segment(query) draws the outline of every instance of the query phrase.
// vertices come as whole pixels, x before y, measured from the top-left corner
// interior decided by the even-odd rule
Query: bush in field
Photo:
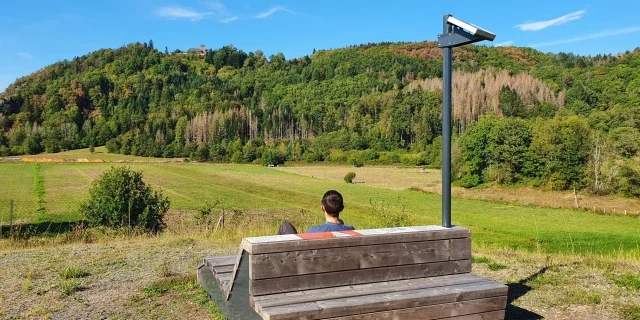
[[[465,175],[460,179],[457,182],[458,185],[465,188],[471,188],[476,186],[480,184],[481,182],[480,178],[478,175],[469,173]]]
[[[361,167],[364,165],[362,160],[355,156],[352,156],[347,159],[347,163],[354,166],[355,167]]]
[[[356,177],[356,173],[354,172],[350,172],[346,174],[343,179],[346,183],[352,183],[352,180]]]
[[[160,232],[164,226],[163,218],[170,206],[170,201],[159,191],[154,190],[142,180],[142,173],[123,167],[113,167],[96,179],[89,191],[90,198],[81,205],[80,212],[84,215],[91,226],[104,226],[114,228],[118,228],[130,226],[139,228],[152,233]]]

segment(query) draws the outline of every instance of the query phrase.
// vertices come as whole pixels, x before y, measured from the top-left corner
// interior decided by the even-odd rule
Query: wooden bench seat
[[[336,317],[340,319],[398,319],[398,315],[420,313],[420,319],[440,319],[456,316],[500,310],[506,308],[506,286],[471,274],[454,275],[375,283],[295,292],[254,297],[254,309],[266,320],[293,319],[330,319]],[[366,315],[352,315],[353,308]],[[423,317],[423,312],[427,312],[431,316]]]
[[[199,267],[199,280],[229,319],[390,319],[479,319],[484,320],[503,319],[507,301],[507,287],[499,283],[471,274],[471,242],[469,229],[455,227],[450,229],[432,226],[426,226],[299,235],[247,238],[243,242],[238,256],[205,257]]]

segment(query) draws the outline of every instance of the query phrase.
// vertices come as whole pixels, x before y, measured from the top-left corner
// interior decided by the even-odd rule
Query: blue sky
[[[639,1],[605,1],[597,0],[575,1],[568,0],[510,1],[489,0],[483,1],[371,0],[363,1],[333,0],[311,1],[276,0],[150,0],[68,1],[23,0],[19,1],[3,1],[0,7],[0,92],[18,78],[57,61],[74,58],[101,48],[115,48],[131,42],[145,42],[153,39],[155,46],[164,50],[187,49],[205,43],[210,49],[229,44],[246,51],[262,50],[266,55],[283,52],[288,59],[312,53],[313,49],[329,49],[370,42],[435,40],[442,29],[442,15],[448,13],[497,33],[494,45],[530,46],[545,52],[571,52],[584,55],[625,52],[640,45],[640,22],[637,18],[640,7]]]

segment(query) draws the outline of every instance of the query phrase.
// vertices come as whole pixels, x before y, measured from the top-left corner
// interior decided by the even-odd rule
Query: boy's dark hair
[[[324,195],[321,202],[325,209],[328,214],[333,217],[339,217],[340,212],[344,209],[343,200],[342,195],[338,192],[334,190],[328,190]]]

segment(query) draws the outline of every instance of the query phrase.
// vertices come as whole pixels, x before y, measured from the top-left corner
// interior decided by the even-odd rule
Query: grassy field
[[[289,165],[277,168],[283,171],[330,180],[341,181],[347,172],[353,172],[357,174],[354,182],[379,187],[397,190],[413,189],[435,194],[440,194],[442,189],[441,182],[441,171],[436,169],[428,169],[423,173],[417,167],[368,166],[355,168],[351,166],[342,165],[330,166],[313,164],[311,165]],[[452,194],[459,198],[476,199],[552,208],[576,208],[573,191],[558,191],[544,190],[527,187],[500,187],[493,184],[470,189],[452,186]],[[640,199],[611,196],[596,196],[581,192],[577,193],[580,209],[609,214],[614,213],[624,215],[625,210],[630,214],[637,215],[640,210]]]
[[[319,202],[321,195],[328,189],[337,189],[345,195],[346,207],[342,218],[359,229],[378,227],[405,215],[410,219],[404,223],[426,225],[440,223],[440,196],[407,190],[393,190],[361,184],[352,184],[300,175],[259,166],[238,165],[184,164],[143,164],[133,163],[127,165],[144,173],[145,180],[162,189],[170,199],[174,210],[187,210],[185,215],[193,215],[191,211],[203,206],[206,201],[220,200],[219,208],[250,211],[265,210],[263,214],[272,216],[268,223],[262,223],[243,236],[273,233],[280,219],[277,215],[302,216],[300,230],[314,223],[320,223]],[[471,228],[474,235],[474,243],[534,251],[612,255],[640,259],[640,219],[627,216],[613,216],[563,209],[550,209],[477,200],[453,198],[453,223]],[[9,200],[14,199],[16,203],[16,220],[26,222],[66,222],[80,219],[77,208],[87,196],[92,180],[114,164],[75,163],[45,164],[0,163],[0,176],[12,178],[11,184],[3,184],[0,193],[0,210],[6,225]],[[36,196],[33,191],[33,168],[39,165],[45,188],[45,213],[35,211]]]
[[[358,168],[357,184],[346,184],[340,180],[347,167],[274,168],[245,165],[222,165],[187,163],[156,163],[146,160],[123,163],[0,163],[0,219],[6,230],[10,200],[14,200],[15,223],[59,226],[81,219],[77,207],[87,197],[91,182],[111,166],[127,166],[143,172],[145,181],[161,189],[171,200],[172,208],[166,217],[167,230],[159,236],[129,235],[125,232],[94,229],[56,233],[23,241],[0,240],[0,318],[73,319],[77,318],[150,319],[199,318],[220,319],[215,308],[197,284],[194,273],[196,261],[204,255],[232,254],[244,236],[273,234],[283,219],[291,220],[301,230],[322,222],[319,199],[327,189],[337,189],[345,196],[346,208],[341,218],[360,229],[401,224],[440,224],[440,196],[406,189],[411,186],[437,184],[439,172],[418,173],[414,168]],[[509,285],[512,302],[508,307],[507,319],[640,319],[640,219],[635,217],[603,215],[591,212],[537,207],[463,198],[453,198],[453,223],[473,229],[473,272]],[[195,216],[198,208],[217,199],[221,200],[214,213],[226,212],[225,226],[214,231],[211,225],[196,225]]]

